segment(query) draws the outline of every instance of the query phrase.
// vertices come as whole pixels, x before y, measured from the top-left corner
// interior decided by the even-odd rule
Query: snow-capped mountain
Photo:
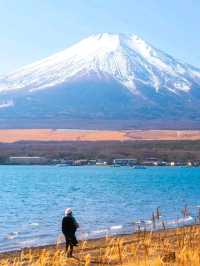
[[[153,120],[164,119],[171,120],[175,119],[198,120],[200,103],[200,70],[180,61],[157,49],[135,35],[113,34],[104,33],[92,36],[52,56],[22,68],[0,79],[0,113],[3,117],[49,118],[49,117],[78,118],[133,120]]]

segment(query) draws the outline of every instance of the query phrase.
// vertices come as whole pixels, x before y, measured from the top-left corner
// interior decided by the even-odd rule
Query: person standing
[[[74,217],[73,218],[72,210],[71,208],[67,208],[65,211],[65,216],[63,217],[62,224],[62,233],[64,234],[66,243],[66,249],[67,255],[68,257],[72,257],[73,251],[73,247],[76,246],[77,246],[78,242],[75,235],[76,231],[79,227],[79,225]]]

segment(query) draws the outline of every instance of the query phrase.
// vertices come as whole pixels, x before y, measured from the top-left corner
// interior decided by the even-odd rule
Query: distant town
[[[107,165],[116,167],[123,166],[164,166],[200,166],[200,141],[123,141],[105,141],[91,142],[87,141],[55,142],[34,141],[10,143],[0,143],[0,165],[45,165],[76,166],[92,165],[103,166]]]
[[[85,165],[92,166],[108,166],[108,165],[117,167],[124,166],[134,167],[139,166],[194,166],[200,166],[200,161],[164,161],[158,158],[152,158],[154,157],[147,158],[141,161],[139,159],[135,158],[117,158],[110,161],[105,160],[101,159],[95,159],[91,160],[83,159],[76,160],[58,159],[48,159],[44,157],[34,156],[11,156],[2,164],[13,165],[47,165],[68,166],[87,166]]]

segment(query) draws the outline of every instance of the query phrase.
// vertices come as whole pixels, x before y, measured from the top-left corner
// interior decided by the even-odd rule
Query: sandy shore
[[[139,255],[141,259],[146,249],[147,241],[153,247],[160,247],[154,250],[154,256],[160,255],[161,256],[167,256],[175,254],[178,247],[183,241],[185,238],[189,239],[193,246],[200,243],[200,225],[194,225],[190,226],[186,226],[181,228],[171,229],[162,230],[154,232],[138,232],[133,234],[127,235],[121,235],[113,237],[102,238],[94,240],[80,241],[79,246],[75,248],[74,254],[74,258],[70,259],[70,263],[65,265],[85,265],[84,258],[89,254],[92,263],[87,265],[99,265],[98,257],[102,254],[107,252],[105,251],[116,246],[118,246],[120,242],[121,247],[131,247],[135,246],[140,247]],[[64,252],[64,244],[59,244],[57,245],[51,245],[39,247],[35,247],[21,250],[22,251],[16,251],[0,253],[0,264],[7,259],[11,263],[17,259],[24,257],[31,252],[32,259],[37,259],[42,254],[44,254],[44,252],[48,252],[49,256],[53,256],[56,252]],[[167,249],[164,251],[160,246],[165,245],[162,243],[167,243]],[[115,262],[111,263],[111,265],[119,265],[115,257]],[[101,265],[104,265],[103,261]],[[25,263],[24,265],[30,265]]]

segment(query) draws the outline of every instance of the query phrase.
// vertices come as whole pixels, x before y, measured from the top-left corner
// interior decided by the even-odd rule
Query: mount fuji
[[[178,60],[154,47],[136,35],[105,33],[91,36],[68,48],[47,58],[27,66],[0,78],[0,127],[51,127],[68,128],[72,127],[112,128],[200,128],[200,69]]]

